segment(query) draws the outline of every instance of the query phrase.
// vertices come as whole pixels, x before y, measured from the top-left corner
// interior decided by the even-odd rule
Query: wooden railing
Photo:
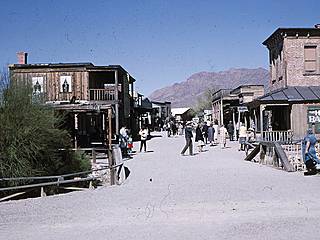
[[[275,142],[292,142],[293,132],[290,130],[286,130],[288,131],[263,131],[262,134],[261,138],[262,141]]]
[[[292,165],[293,166],[295,171],[305,171],[306,169],[303,159],[302,153],[302,149],[301,142],[296,142],[298,143],[286,144],[282,145],[282,147],[284,150],[287,156],[289,161]]]
[[[111,101],[115,100],[115,93],[114,89],[90,89],[90,96],[89,94],[90,100],[97,101]]]

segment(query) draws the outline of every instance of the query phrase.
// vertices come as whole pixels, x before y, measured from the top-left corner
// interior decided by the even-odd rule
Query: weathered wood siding
[[[84,70],[78,69],[67,70],[65,69],[15,69],[11,70],[12,78],[13,80],[22,81],[25,83],[32,83],[32,77],[43,77],[43,83],[44,93],[47,101],[68,101],[74,96],[79,100],[88,100],[88,72]],[[60,76],[71,76],[71,92],[65,93],[61,91],[60,86]]]

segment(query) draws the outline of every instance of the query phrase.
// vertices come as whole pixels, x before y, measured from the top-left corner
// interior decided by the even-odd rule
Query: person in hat
[[[189,154],[192,155],[193,155],[193,151],[192,146],[193,146],[192,139],[193,136],[192,131],[192,124],[189,120],[186,124],[185,131],[185,137],[186,143],[184,147],[181,152],[181,155],[184,155],[185,151],[189,148]]]

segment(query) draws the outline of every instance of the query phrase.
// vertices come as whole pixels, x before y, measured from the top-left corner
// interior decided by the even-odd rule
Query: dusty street
[[[316,176],[305,177],[301,172],[289,173],[266,166],[243,161],[244,153],[237,151],[237,142],[227,142],[229,148],[223,149],[218,146],[204,148],[208,151],[192,156],[181,156],[180,152],[184,145],[184,136],[169,138],[160,133],[152,133],[156,136],[147,142],[148,153],[136,153],[133,159],[126,162],[131,171],[129,179],[121,186],[106,186],[98,189],[40,198],[0,203],[0,239],[12,240],[23,239],[78,239],[127,239],[147,240],[154,239],[247,239],[320,239],[320,178]],[[136,142],[135,149],[139,148]]]

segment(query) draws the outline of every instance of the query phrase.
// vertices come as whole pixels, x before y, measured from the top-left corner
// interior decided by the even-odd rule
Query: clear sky
[[[0,66],[4,67],[9,63],[16,63],[16,51],[25,51],[29,52],[29,63],[70,62],[91,62],[98,65],[120,64],[137,80],[136,89],[147,96],[155,89],[183,81],[192,74],[201,71],[220,71],[235,67],[245,67],[250,68],[263,67],[268,68],[268,52],[261,43],[278,27],[313,27],[315,23],[320,23],[320,0],[307,0],[303,1],[285,0],[270,1],[248,0],[221,1],[208,0],[204,1],[174,0],[161,1],[157,0],[56,0],[21,0],[11,1],[0,0],[0,28],[1,32],[0,43]]]

